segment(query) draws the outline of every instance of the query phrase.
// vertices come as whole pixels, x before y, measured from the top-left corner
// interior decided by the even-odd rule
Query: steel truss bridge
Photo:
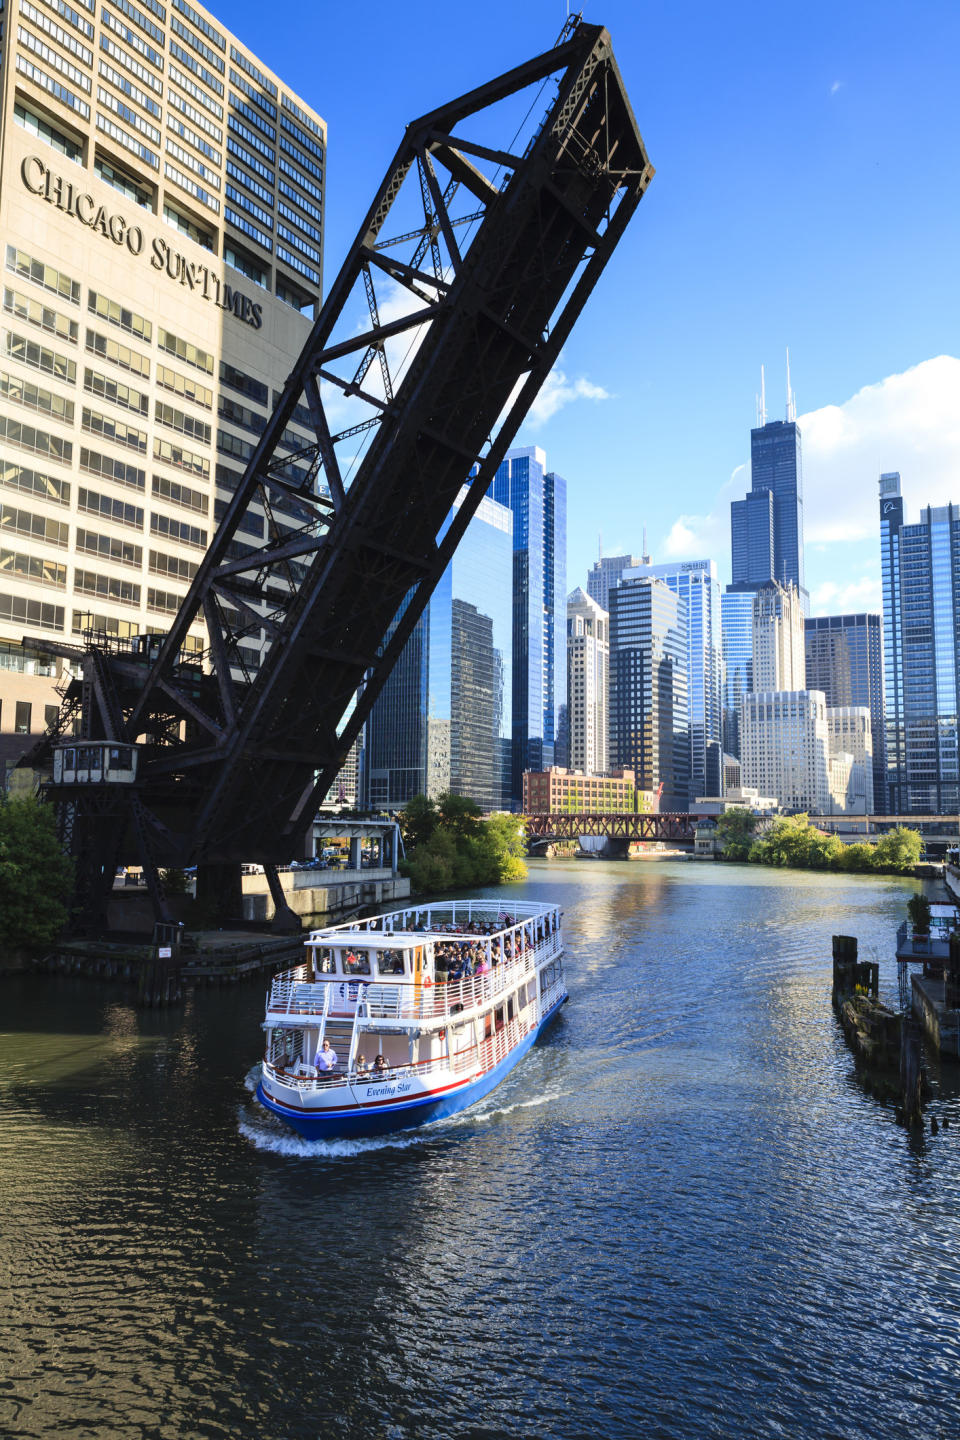
[[[699,817],[685,812],[650,813],[617,812],[605,814],[588,814],[544,813],[526,817],[526,830],[530,843],[547,843],[556,841],[577,840],[581,836],[603,837],[630,842],[649,841],[670,841],[692,845],[695,839],[695,826]]]
[[[198,894],[237,914],[240,860],[264,863],[279,910],[284,904],[273,867],[295,855],[364,721],[653,176],[605,29],[572,20],[554,48],[409,125],[168,633],[124,647],[92,634],[81,650],[30,637],[29,644],[69,656],[83,675],[67,687],[58,722],[26,763],[42,768],[67,737],[137,746],[137,779],[127,786],[50,787],[64,840],[77,859],[79,900],[89,925],[100,924],[117,861],[138,859],[146,875],[158,919],[168,918],[161,869],[199,863]],[[199,659],[186,648],[190,626],[204,623],[209,646]],[[306,430],[310,441],[291,445],[291,422]]]

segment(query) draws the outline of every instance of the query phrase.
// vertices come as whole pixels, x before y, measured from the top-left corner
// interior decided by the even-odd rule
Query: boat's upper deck
[[[548,905],[516,904],[508,909],[495,901],[469,901],[410,908],[360,922],[314,930],[306,942],[307,962],[274,977],[267,1007],[267,1024],[287,1024],[322,1014],[353,1014],[359,1005],[367,1016],[401,1023],[413,1019],[433,1019],[474,1009],[510,989],[561,951],[560,910]]]

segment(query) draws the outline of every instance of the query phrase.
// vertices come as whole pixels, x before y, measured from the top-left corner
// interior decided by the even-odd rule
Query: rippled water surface
[[[122,992],[75,980],[0,981],[0,1435],[96,1437],[499,1437],[956,1437],[960,1431],[960,1102],[955,1080],[945,1072],[930,1109],[952,1126],[912,1140],[857,1083],[829,1004],[831,934],[858,934],[862,957],[880,959],[882,986],[895,1002],[893,939],[911,886],[894,881],[731,869],[693,863],[537,863],[522,894],[564,904],[570,1002],[544,1041],[477,1110],[393,1140],[307,1144],[259,1111],[249,1092],[261,1037],[263,986],[199,992],[181,1013],[138,1014]]]

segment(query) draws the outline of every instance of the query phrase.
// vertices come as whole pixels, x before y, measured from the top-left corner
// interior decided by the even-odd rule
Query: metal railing
[[[282,974],[273,980],[267,1006],[268,1017],[314,1017],[329,1013],[339,997],[333,994],[337,986],[343,987],[343,1008],[348,1014],[356,1004],[363,1003],[368,1017],[387,1020],[429,1019],[447,1017],[480,1007],[514,988],[521,979],[534,975],[539,967],[563,953],[559,932],[552,932],[534,947],[526,946],[514,959],[502,960],[485,972],[453,981],[417,982],[411,979],[400,982],[359,981],[338,977],[319,977],[316,982],[308,980],[306,965]]]
[[[312,1075],[297,1075],[264,1060],[263,1069],[265,1074],[279,1083],[299,1091],[320,1091],[413,1078],[419,1079],[442,1073],[460,1075],[488,1072],[508,1056],[536,1025],[534,1007],[527,1007],[524,1011],[482,1040],[478,1048],[475,1043],[452,1055],[443,1055],[420,1061],[390,1065],[383,1071],[347,1069]],[[543,998],[541,1013],[547,1013],[563,992],[563,985],[557,984]]]

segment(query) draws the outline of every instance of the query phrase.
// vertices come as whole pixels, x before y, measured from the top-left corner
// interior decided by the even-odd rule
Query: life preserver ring
[[[424,987],[431,987],[434,983],[432,978],[429,976],[427,976],[424,981]]]

